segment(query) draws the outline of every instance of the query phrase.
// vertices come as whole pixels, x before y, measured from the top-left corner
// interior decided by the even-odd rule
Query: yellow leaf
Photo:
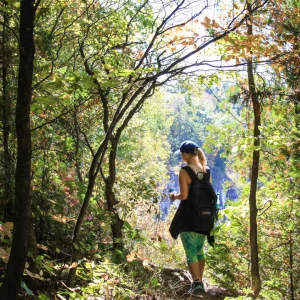
[[[135,258],[135,254],[132,250],[131,253],[126,256],[126,258],[128,262],[132,262]]]
[[[25,269],[25,273],[31,277],[34,277],[34,274],[27,269]]]
[[[1,240],[3,241],[5,236],[8,236],[10,238],[12,237],[12,233],[11,232],[13,229],[13,222],[7,222],[2,225],[0,223],[0,230]]]
[[[212,22],[212,26],[216,28],[219,28],[220,26],[214,19]]]
[[[6,222],[4,225],[4,227],[8,230],[13,230],[13,226],[14,228],[13,223],[14,222]]]
[[[154,270],[150,267],[149,262],[148,260],[144,260],[143,263],[144,268],[149,270],[152,271]]]
[[[46,246],[41,244],[37,244],[37,248],[47,251],[48,250],[48,246],[47,248]]]
[[[8,263],[10,253],[11,249],[9,248],[6,249],[0,248],[0,257],[3,261],[4,263]]]
[[[206,16],[204,19],[205,22],[210,23],[211,19]]]
[[[105,264],[110,263],[110,259],[109,258],[105,258],[104,263],[107,263]]]
[[[42,280],[45,278],[42,278],[39,274],[35,274],[31,272],[27,269],[24,270],[26,274],[33,278],[39,279]]]
[[[236,61],[236,64],[240,64],[240,61],[238,57],[235,57]]]
[[[66,216],[64,216],[60,214],[57,215],[52,215],[51,217],[55,220],[61,223],[65,224],[72,219]]]
[[[278,156],[277,154],[277,158],[280,160],[286,161],[284,160],[286,160],[286,158],[283,154],[279,154]]]

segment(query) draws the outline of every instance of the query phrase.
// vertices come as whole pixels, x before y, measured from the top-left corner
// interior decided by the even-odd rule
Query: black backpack
[[[195,174],[189,166],[181,167],[186,170],[192,180],[189,189],[189,194],[187,200],[180,201],[180,204],[171,222],[169,230],[171,236],[176,240],[181,232],[195,232],[207,235],[208,243],[213,247],[215,242],[213,234],[211,236],[211,231],[214,227],[214,222],[217,217],[217,211],[216,207],[217,201],[217,196],[209,180],[210,178],[210,172],[209,168],[206,169],[206,173],[201,173]]]
[[[217,200],[218,198],[209,180],[210,178],[210,171],[208,168],[205,173],[200,172],[196,175],[193,171],[188,165],[182,168],[187,171],[192,181],[189,188],[188,200],[189,204],[190,218],[186,219],[186,224],[190,227],[196,232],[206,232],[209,234],[214,227],[214,223],[217,218]]]

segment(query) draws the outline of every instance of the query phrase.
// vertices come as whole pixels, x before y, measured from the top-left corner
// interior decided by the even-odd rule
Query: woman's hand
[[[176,200],[177,194],[172,193],[172,194],[169,195],[169,196],[171,200],[172,201]]]

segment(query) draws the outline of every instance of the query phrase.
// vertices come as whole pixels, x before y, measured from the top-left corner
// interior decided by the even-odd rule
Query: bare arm
[[[181,169],[179,173],[179,179],[180,189],[180,193],[176,194],[172,194],[170,195],[170,199],[173,201],[178,199],[179,200],[186,200],[188,197],[188,191],[189,187],[188,186],[190,179],[187,172],[185,170]]]

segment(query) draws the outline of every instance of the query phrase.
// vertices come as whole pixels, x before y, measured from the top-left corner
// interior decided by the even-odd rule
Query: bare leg
[[[193,281],[200,280],[201,275],[199,266],[199,262],[192,262],[188,267],[193,279]],[[202,273],[203,275],[203,272]]]
[[[191,263],[188,267],[194,281],[199,280],[197,281],[202,281],[203,277],[204,269],[205,265],[205,261],[204,259],[200,260],[201,261]]]
[[[202,260],[198,261],[199,277],[200,276],[199,280],[202,281],[203,277],[205,264],[205,260],[204,259],[200,259]]]

